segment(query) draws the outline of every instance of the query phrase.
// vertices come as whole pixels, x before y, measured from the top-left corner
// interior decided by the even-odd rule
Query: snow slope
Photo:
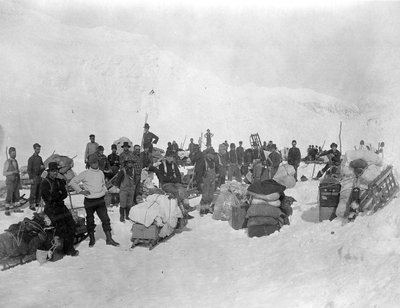
[[[295,137],[303,151],[311,144],[322,144],[325,139],[327,144],[338,141],[339,121],[344,124],[343,145],[348,148],[359,142],[360,135],[374,143],[381,140],[381,131],[366,130],[366,123],[358,119],[359,111],[356,106],[308,89],[268,88],[257,87],[250,84],[240,87],[229,86],[210,73],[201,71],[167,51],[161,50],[144,36],[116,30],[107,27],[85,28],[63,24],[51,17],[12,2],[3,0],[0,23],[0,67],[3,73],[0,78],[0,100],[3,111],[0,115],[0,123],[4,137],[0,145],[4,149],[6,145],[17,147],[20,164],[26,162],[34,142],[42,143],[42,156],[46,157],[54,151],[71,156],[78,155],[76,161],[80,163],[89,133],[95,133],[99,143],[105,146],[107,154],[111,142],[124,135],[140,144],[144,116],[148,112],[151,130],[160,136],[160,146],[165,147],[168,141],[176,140],[180,144],[187,135],[186,144],[191,136],[196,140],[208,127],[215,135],[214,144],[229,140],[237,143],[241,139],[247,147],[250,133],[259,132],[262,140],[274,140],[280,148],[288,145]],[[4,160],[4,150],[0,154],[0,160]],[[153,88],[155,95],[149,95]]]
[[[307,89],[261,88],[251,84],[240,87],[227,86],[211,73],[201,71],[169,52],[160,49],[146,37],[104,27],[84,28],[62,24],[55,19],[24,7],[13,1],[1,0],[0,5],[0,148],[0,162],[5,160],[4,146],[16,146],[20,165],[26,162],[34,142],[41,142],[43,158],[55,151],[64,155],[75,156],[79,171],[84,149],[89,133],[96,133],[98,141],[106,147],[123,135],[139,143],[144,117],[148,113],[152,130],[160,136],[160,144],[164,147],[168,141],[182,142],[185,136],[196,138],[209,127],[215,134],[215,142],[244,140],[246,144],[250,133],[259,132],[262,139],[276,141],[280,147],[290,144],[291,138],[296,138],[303,151],[310,144],[338,141],[339,120],[343,121],[343,149],[350,149],[362,139],[375,145],[377,141],[385,140],[385,159],[398,166],[400,145],[397,136],[399,125],[396,117],[399,107],[390,100],[378,108],[372,99],[372,109],[361,110],[351,104]],[[213,221],[210,215],[201,218],[195,213],[186,230],[150,251],[139,247],[130,252],[130,223],[119,223],[117,210],[110,211],[114,236],[122,245],[118,248],[106,246],[101,228],[96,228],[97,245],[89,250],[86,240],[79,245],[80,254],[77,258],[66,257],[60,261],[41,266],[35,262],[0,273],[0,289],[1,307],[157,307],[161,306],[218,307],[397,307],[399,300],[399,246],[400,205],[397,199],[373,216],[359,218],[353,223],[342,226],[340,221],[318,223],[317,182],[304,182],[286,192],[297,200],[290,226],[286,226],[278,233],[262,238],[248,238],[244,230],[234,231],[227,222]],[[0,231],[31,214],[30,210],[0,219]],[[302,166],[298,173],[310,177],[313,168]],[[82,196],[74,196],[73,205],[82,206]],[[153,88],[156,95],[148,94]]]

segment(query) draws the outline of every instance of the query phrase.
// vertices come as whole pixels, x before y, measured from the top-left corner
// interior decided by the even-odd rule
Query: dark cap
[[[97,149],[99,151],[104,151],[104,147],[101,145],[99,145]]]
[[[94,137],[96,136],[94,134],[90,134],[89,137],[89,138]]]
[[[335,147],[337,148],[339,146],[335,143],[332,143],[330,146],[330,148]]]
[[[37,148],[38,146],[40,149],[41,145],[40,144],[36,143],[34,144],[33,145],[33,149]]]
[[[150,128],[149,124],[147,123],[145,123],[144,126],[144,128]]]
[[[15,147],[10,147],[8,151],[10,153],[16,151]]]
[[[292,143],[296,143],[297,145],[297,141],[296,140],[292,140]]]
[[[61,168],[59,168],[57,162],[50,162],[48,166],[47,172],[48,171],[57,171]]]
[[[112,144],[111,147],[111,149],[117,149],[117,145],[116,144]]]

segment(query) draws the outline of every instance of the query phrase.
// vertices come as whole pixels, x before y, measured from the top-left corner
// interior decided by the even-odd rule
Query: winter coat
[[[242,146],[238,146],[236,149],[237,160],[239,165],[242,165],[244,161],[244,148]]]
[[[328,155],[330,156],[330,159],[335,166],[339,166],[341,163],[341,155],[340,151],[336,150],[334,153],[332,149],[327,151],[322,152],[319,156],[323,156]]]
[[[143,134],[143,147],[146,148],[152,149],[153,147],[152,143],[156,144],[158,142],[159,138],[159,137],[152,133],[148,131],[148,132]]]
[[[293,147],[289,149],[288,154],[288,164],[295,166],[298,166],[300,163],[301,159],[301,155],[300,151],[297,147]]]
[[[28,160],[28,164],[27,171],[30,179],[33,179],[37,177],[40,177],[45,168],[41,157],[38,154],[34,153]]]
[[[113,181],[113,185],[117,186],[122,191],[133,191],[135,188],[136,184],[134,178],[135,177],[134,170],[129,171],[125,168],[122,168],[118,173],[115,180]]]
[[[156,173],[157,177],[158,177],[161,184],[161,185],[167,183],[181,183],[181,175],[178,166],[173,162],[174,163],[169,163],[165,161],[159,165],[158,169],[154,167],[150,167],[149,170]]]

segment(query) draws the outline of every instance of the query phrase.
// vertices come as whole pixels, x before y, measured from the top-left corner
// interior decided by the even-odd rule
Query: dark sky
[[[358,103],[373,100],[382,96],[398,96],[400,92],[397,82],[400,78],[400,2],[354,2],[350,5],[342,5],[326,7],[313,5],[297,5],[289,8],[251,5],[229,5],[225,6],[211,5],[200,6],[177,4],[169,6],[158,4],[154,1],[145,6],[137,4],[127,5],[119,4],[109,5],[107,1],[99,2],[69,1],[67,5],[53,4],[49,1],[38,1],[40,9],[58,18],[65,23],[86,27],[107,26],[134,33],[147,35],[160,48],[173,52],[185,60],[202,69],[211,71],[229,84],[238,85],[253,83],[259,86],[271,87],[309,88],[330,95]]]

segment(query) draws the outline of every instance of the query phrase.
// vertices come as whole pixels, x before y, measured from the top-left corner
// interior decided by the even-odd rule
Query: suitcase
[[[319,186],[319,221],[328,220],[333,220],[336,216],[336,209],[339,203],[340,197],[340,192],[341,186],[339,182],[335,180],[330,179],[329,181],[322,181]]]
[[[248,203],[243,203],[238,206],[232,206],[232,214],[230,222],[231,225],[234,230],[239,230],[247,227],[247,223],[246,214],[250,206]]]

